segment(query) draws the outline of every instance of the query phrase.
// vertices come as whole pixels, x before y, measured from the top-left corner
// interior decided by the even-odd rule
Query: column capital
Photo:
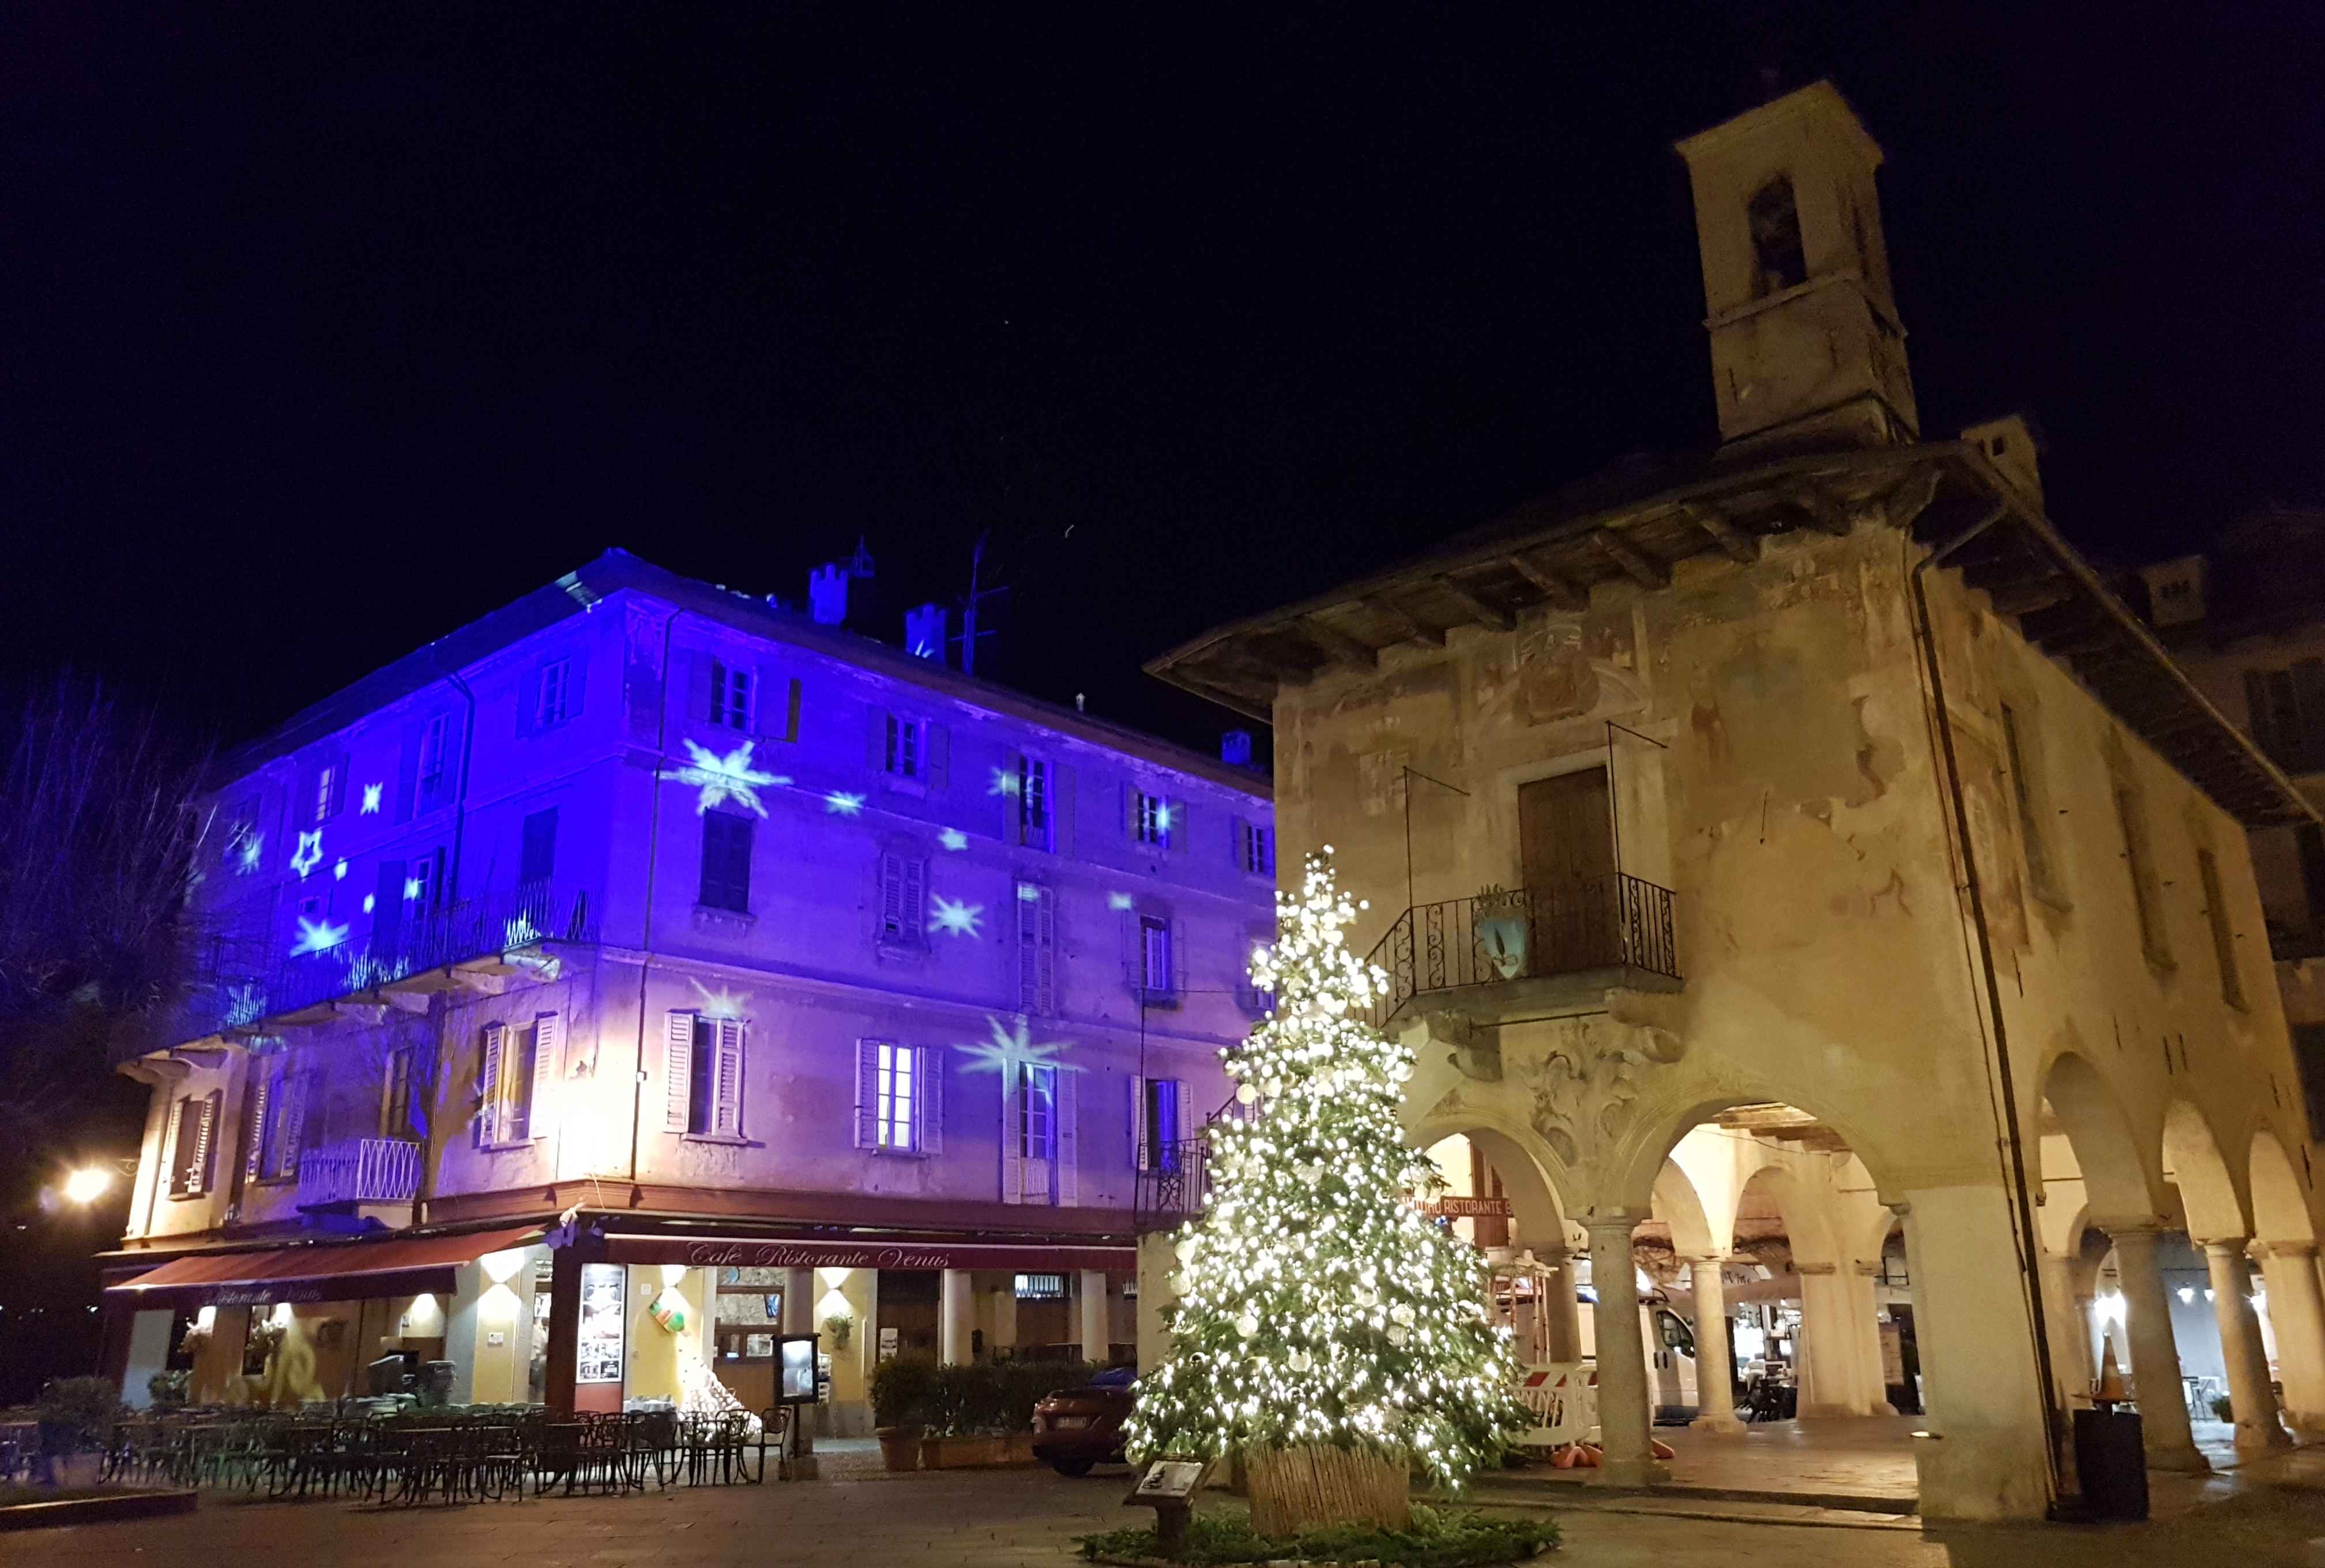
[[[2252,1250],[2256,1254],[2265,1259],[2313,1259],[2319,1256],[2320,1247],[2318,1242],[2311,1241],[2293,1240],[2293,1241],[2256,1242]]]
[[[2142,1215],[2118,1218],[2091,1217],[2088,1222],[2091,1227],[2104,1231],[2109,1239],[2118,1241],[2126,1237],[2152,1241],[2179,1229],[2158,1216]]]
[[[2233,1235],[2215,1238],[2191,1238],[2206,1254],[2245,1259],[2253,1241],[2249,1237]]]
[[[1701,1254],[1680,1254],[1680,1260],[1692,1267],[1717,1267],[1723,1266],[1733,1260],[1733,1255],[1725,1253]]]
[[[1649,1217],[1646,1213],[1619,1211],[1591,1213],[1581,1217],[1577,1221],[1591,1236],[1595,1243],[1601,1234],[1620,1231],[1626,1237]]]

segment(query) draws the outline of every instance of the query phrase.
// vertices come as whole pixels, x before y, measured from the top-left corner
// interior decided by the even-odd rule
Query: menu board
[[[818,1397],[817,1378],[817,1335],[783,1336],[778,1339],[778,1400],[782,1402],[814,1402]]]
[[[577,1342],[576,1382],[586,1384],[617,1383],[622,1380],[625,1342],[625,1268],[620,1264],[591,1263],[583,1266]]]

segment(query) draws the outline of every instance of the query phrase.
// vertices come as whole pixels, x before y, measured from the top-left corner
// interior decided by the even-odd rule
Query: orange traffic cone
[[[2116,1360],[2114,1346],[2111,1340],[2105,1343],[2101,1370],[2094,1392],[2094,1402],[2102,1406],[2126,1401],[2129,1397]]]
[[[1651,1454],[1653,1459],[1660,1461],[1668,1461],[1675,1457],[1675,1451],[1669,1445],[1658,1440],[1650,1439]]]

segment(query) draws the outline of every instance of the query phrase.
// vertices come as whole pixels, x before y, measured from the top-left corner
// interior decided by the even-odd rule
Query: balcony
[[[301,1156],[298,1177],[298,1204],[302,1210],[338,1204],[409,1204],[415,1198],[421,1166],[421,1146],[415,1141],[389,1139],[359,1139],[306,1152]]]
[[[1373,1022],[1384,1028],[1409,1007],[1459,1006],[1486,1022],[1497,1022],[1615,988],[1668,991],[1680,988],[1671,890],[1637,878],[1619,873],[1543,890],[1511,890],[1415,907],[1402,913],[1369,956],[1389,977],[1388,991],[1375,1002]]]
[[[1209,1198],[1208,1137],[1200,1137],[1161,1145],[1151,1167],[1137,1172],[1134,1197],[1134,1230],[1140,1234],[1172,1228],[1199,1214]]]
[[[254,955],[245,945],[218,940],[205,957],[204,978],[182,1005],[172,1044],[219,1034],[251,1036],[329,1021],[345,1006],[401,1005],[420,1011],[431,992],[463,989],[493,993],[521,973],[553,979],[560,961],[546,950],[546,944],[594,942],[597,935],[588,896],[534,882],[422,913],[413,909],[392,924],[372,919],[366,941],[357,943],[348,933],[356,922],[304,921],[286,953]]]

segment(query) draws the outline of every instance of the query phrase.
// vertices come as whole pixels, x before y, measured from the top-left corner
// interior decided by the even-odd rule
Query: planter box
[[[996,1468],[1013,1463],[1008,1438],[998,1435],[969,1435],[923,1438],[920,1444],[921,1469],[931,1470],[962,1468]]]
[[[891,1472],[907,1472],[921,1469],[920,1454],[922,1439],[918,1428],[875,1428],[875,1434],[879,1442],[885,1469]]]

